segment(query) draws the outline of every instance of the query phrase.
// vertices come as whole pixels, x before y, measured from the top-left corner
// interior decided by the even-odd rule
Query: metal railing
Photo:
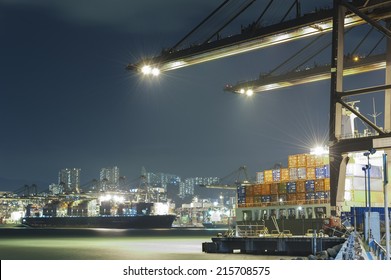
[[[369,244],[369,248],[372,254],[379,260],[386,260],[386,249],[382,246],[375,240],[372,240]]]

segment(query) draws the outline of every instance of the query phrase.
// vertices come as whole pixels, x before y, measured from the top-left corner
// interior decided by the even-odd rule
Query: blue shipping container
[[[315,193],[311,192],[313,193],[306,193],[305,196],[306,200],[315,200]]]
[[[287,193],[296,193],[296,183],[294,182],[288,182],[287,185]]]
[[[264,202],[270,202],[271,200],[271,196],[269,195],[263,195],[265,196],[261,196],[261,201]]]
[[[313,180],[309,180],[305,182],[305,186],[306,192],[314,192],[315,190],[315,181]]]

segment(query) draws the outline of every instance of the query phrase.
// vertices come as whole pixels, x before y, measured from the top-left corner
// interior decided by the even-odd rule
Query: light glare
[[[255,92],[251,89],[249,89],[246,91],[246,95],[248,96],[252,96],[254,93]]]
[[[153,68],[151,71],[152,75],[154,76],[158,76],[160,74],[160,70],[157,68]]]
[[[141,68],[141,72],[146,75],[147,75],[151,74],[152,70],[152,68],[148,65],[146,65]]]

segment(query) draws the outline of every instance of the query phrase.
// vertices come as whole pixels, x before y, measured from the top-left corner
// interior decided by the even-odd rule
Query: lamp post
[[[371,236],[370,218],[371,210],[371,199],[370,180],[370,172],[371,166],[369,160],[369,156],[372,154],[376,153],[376,149],[372,148],[367,151],[369,152],[365,152],[363,155],[367,157],[367,163],[366,168],[368,171],[368,243],[370,242]]]
[[[365,208],[369,207],[368,206],[367,201],[367,181],[366,174],[367,168],[365,165],[364,167],[362,167],[363,172],[364,170],[364,176],[365,180],[364,182],[365,188]]]

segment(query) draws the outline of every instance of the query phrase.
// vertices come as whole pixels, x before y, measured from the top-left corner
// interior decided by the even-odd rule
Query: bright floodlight
[[[155,67],[155,68],[152,69],[151,72],[153,76],[158,76],[160,74],[160,70],[159,69]]]
[[[246,91],[246,95],[248,96],[252,96],[254,93],[255,92],[251,89],[249,89]]]
[[[152,70],[151,66],[147,65],[146,65],[141,68],[141,72],[146,75],[147,75],[151,74]]]
[[[326,147],[319,147],[321,146],[313,148],[312,148],[310,152],[311,154],[316,155],[325,155],[329,154],[329,149]]]
[[[240,89],[239,93],[242,94],[246,93],[245,92],[245,90],[244,89]]]

